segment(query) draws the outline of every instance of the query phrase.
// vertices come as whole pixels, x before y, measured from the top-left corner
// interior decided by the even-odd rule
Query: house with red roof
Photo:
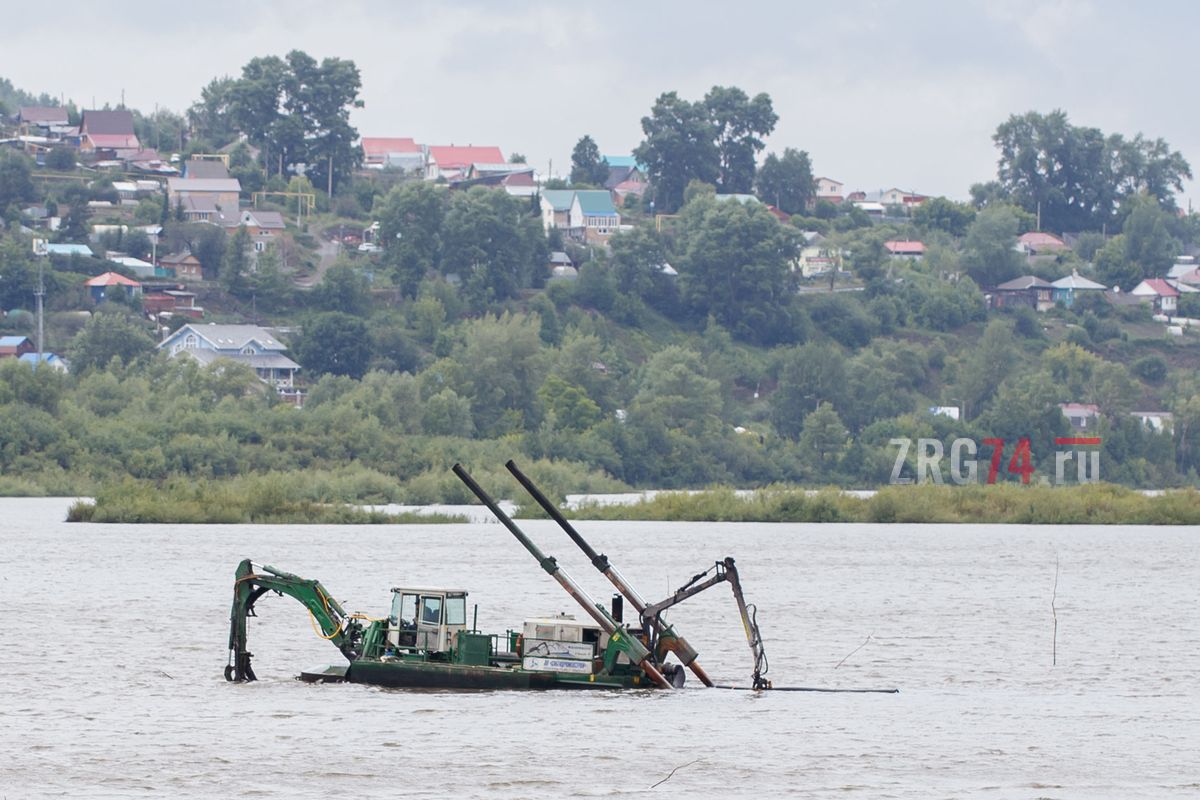
[[[134,132],[134,120],[131,112],[124,109],[116,110],[83,110],[80,131],[80,151],[87,153],[110,153],[118,157],[125,152],[135,152],[141,149],[140,144]]]
[[[884,246],[892,257],[903,258],[910,260],[919,260],[925,255],[925,245],[919,241],[885,241]]]
[[[388,166],[393,156],[402,155],[423,154],[423,148],[411,138],[403,137],[362,137],[361,144],[364,155],[364,165],[368,168],[376,168],[380,169]]]
[[[1178,309],[1178,299],[1181,292],[1162,278],[1152,278],[1144,280],[1133,289],[1130,294],[1144,301],[1152,302],[1156,313],[1168,315],[1174,315]]]
[[[109,299],[118,292],[123,292],[127,299],[142,294],[142,285],[137,281],[115,272],[110,271],[85,281],[85,285],[88,289],[93,301],[98,303],[104,300]]]
[[[465,177],[473,164],[491,164],[504,163],[505,159],[500,149],[494,146],[454,146],[435,146],[428,146],[428,156],[425,177],[430,180],[444,179],[451,180]]]
[[[1064,240],[1049,233],[1034,231],[1023,233],[1017,240],[1017,247],[1028,256],[1054,255],[1070,249]]]

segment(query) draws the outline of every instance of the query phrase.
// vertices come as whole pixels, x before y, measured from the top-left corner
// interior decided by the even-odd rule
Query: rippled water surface
[[[502,630],[538,613],[573,610],[561,590],[499,525],[346,527],[298,526],[104,526],[63,524],[64,500],[0,500],[0,593],[5,611],[0,659],[0,795],[92,797],[348,796],[549,798],[651,794],[704,797],[1021,798],[1147,798],[1200,796],[1200,561],[1196,530],[1177,528],[581,523],[581,528],[645,594],[660,597],[720,556],[736,556],[750,601],[757,603],[776,685],[900,688],[898,695],[733,692],[695,688],[673,693],[409,692],[351,685],[308,686],[293,679],[301,669],[340,661],[336,650],[315,636],[303,608],[289,598],[265,597],[249,629],[259,683],[235,686],[222,680],[233,569],[243,556],[322,581],[348,609],[381,613],[395,584],[440,585],[470,590],[483,630]],[[747,685],[751,661],[729,593],[721,586],[672,615],[715,678]],[[521,524],[600,600],[609,588],[551,522]],[[1057,558],[1058,666],[1052,666],[1052,599]]]

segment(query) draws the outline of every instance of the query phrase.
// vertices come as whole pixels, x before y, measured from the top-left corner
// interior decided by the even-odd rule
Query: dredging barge
[[[510,460],[505,466],[616,588],[610,608],[596,602],[550,556],[546,556],[459,464],[452,470],[591,618],[580,621],[567,614],[525,620],[520,629],[498,634],[481,633],[467,618],[467,591],[405,587],[393,588],[389,615],[379,618],[347,613],[319,581],[307,579],[267,566],[256,567],[249,559],[237,565],[225,678],[230,681],[256,680],[247,646],[247,621],[261,596],[271,591],[299,600],[309,611],[319,636],[332,642],[350,663],[300,675],[310,681],[346,681],[392,687],[457,689],[678,688],[684,685],[686,667],[707,687],[715,685],[698,663],[696,651],[662,616],[667,609],[718,583],[731,585],[754,662],[750,687],[756,690],[772,688],[765,676],[768,666],[754,606],[745,601],[734,559],[720,560],[659,603],[647,603],[602,554],[597,554],[556,507]],[[635,624],[627,625],[623,619],[626,600],[639,615]]]

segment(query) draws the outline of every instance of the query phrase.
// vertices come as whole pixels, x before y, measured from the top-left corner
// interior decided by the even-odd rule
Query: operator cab
[[[453,647],[455,634],[466,629],[466,604],[467,592],[442,589],[408,588],[392,588],[393,597],[388,626],[387,641],[393,648],[421,650],[429,652],[447,652]]]

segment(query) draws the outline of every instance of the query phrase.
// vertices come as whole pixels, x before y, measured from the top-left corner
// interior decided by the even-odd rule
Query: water
[[[720,556],[736,556],[750,600],[757,603],[776,685],[900,688],[900,695],[757,694],[695,688],[668,693],[406,692],[351,685],[308,685],[292,679],[301,669],[339,661],[337,651],[314,635],[305,611],[290,598],[266,597],[249,629],[259,683],[234,686],[223,681],[233,569],[243,556],[321,580],[350,610],[383,611],[390,587],[404,583],[467,588],[483,629],[501,630],[535,614],[571,609],[567,597],[498,524],[425,527],[67,525],[60,500],[0,500],[0,596],[7,611],[0,657],[0,797],[130,797],[333,796],[560,798],[640,795],[679,767],[652,795],[705,797],[1020,798],[1151,798],[1200,796],[1200,690],[1200,565],[1194,529],[1165,528],[582,523],[580,527],[646,594],[660,597]],[[700,596],[672,616],[719,681],[748,684],[751,662],[729,594],[722,586]],[[599,599],[609,597],[607,585],[551,522],[528,522],[525,528]],[[1051,608],[1057,556],[1058,666],[1051,666],[1053,636]]]

